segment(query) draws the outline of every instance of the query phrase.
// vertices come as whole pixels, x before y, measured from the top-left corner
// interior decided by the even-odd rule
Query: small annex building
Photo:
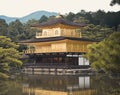
[[[20,42],[20,44],[22,44],[27,45],[28,49],[24,51],[27,56],[28,54],[30,58],[34,59],[34,63],[33,64],[29,63],[30,64],[26,65],[26,68],[32,67],[33,68],[39,68],[40,71],[43,68],[49,69],[49,71],[52,70],[60,70],[66,69],[64,70],[73,69],[80,69],[89,68],[89,61],[84,58],[83,59],[83,54],[84,54],[88,51],[87,46],[90,44],[94,43],[94,41],[89,39],[82,38],[82,36],[81,29],[87,25],[83,24],[80,24],[68,21],[64,19],[60,16],[56,16],[56,18],[46,21],[48,22],[41,23],[37,25],[33,25],[32,28],[36,28],[37,29],[42,30],[42,32],[37,32],[36,34],[36,38],[23,41]]]

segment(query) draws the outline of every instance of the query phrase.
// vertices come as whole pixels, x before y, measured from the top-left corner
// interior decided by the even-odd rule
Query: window
[[[47,36],[47,31],[44,31],[44,36]]]
[[[55,30],[55,35],[58,35],[58,30]]]

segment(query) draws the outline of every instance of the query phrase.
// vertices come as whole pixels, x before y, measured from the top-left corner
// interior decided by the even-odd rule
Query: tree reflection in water
[[[90,76],[84,75],[86,76],[72,75],[67,75],[69,76],[63,75],[23,75],[19,77],[19,79],[10,80],[2,81],[1,79],[0,84],[0,95],[120,95],[120,78],[116,79],[110,78],[104,75]]]
[[[16,80],[0,80],[0,95],[22,95],[22,81],[18,79],[14,79]]]

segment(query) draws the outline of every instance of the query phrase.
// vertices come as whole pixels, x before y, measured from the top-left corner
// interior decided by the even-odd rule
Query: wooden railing
[[[68,63],[60,63],[62,64],[56,63],[51,63],[53,64],[49,63],[45,63],[43,64],[28,64],[24,65],[26,64],[22,65],[25,67],[32,68],[59,68],[64,69],[62,68],[66,69],[64,68],[69,69],[79,69],[82,68],[80,69],[90,68],[90,66],[88,65],[78,65],[80,66],[76,65],[64,65]]]
[[[45,53],[58,52],[67,52],[66,49],[53,49],[55,50],[51,49],[43,49],[31,50],[27,49],[29,50],[25,50],[24,53],[26,54],[39,53]]]

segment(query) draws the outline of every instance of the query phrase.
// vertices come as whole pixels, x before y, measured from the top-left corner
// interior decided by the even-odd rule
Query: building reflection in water
[[[23,87],[23,91],[24,95],[91,95],[95,92],[94,89],[92,89],[90,85],[91,81],[90,76],[69,76],[47,75],[34,75],[30,76],[27,76],[28,80],[24,81]]]

